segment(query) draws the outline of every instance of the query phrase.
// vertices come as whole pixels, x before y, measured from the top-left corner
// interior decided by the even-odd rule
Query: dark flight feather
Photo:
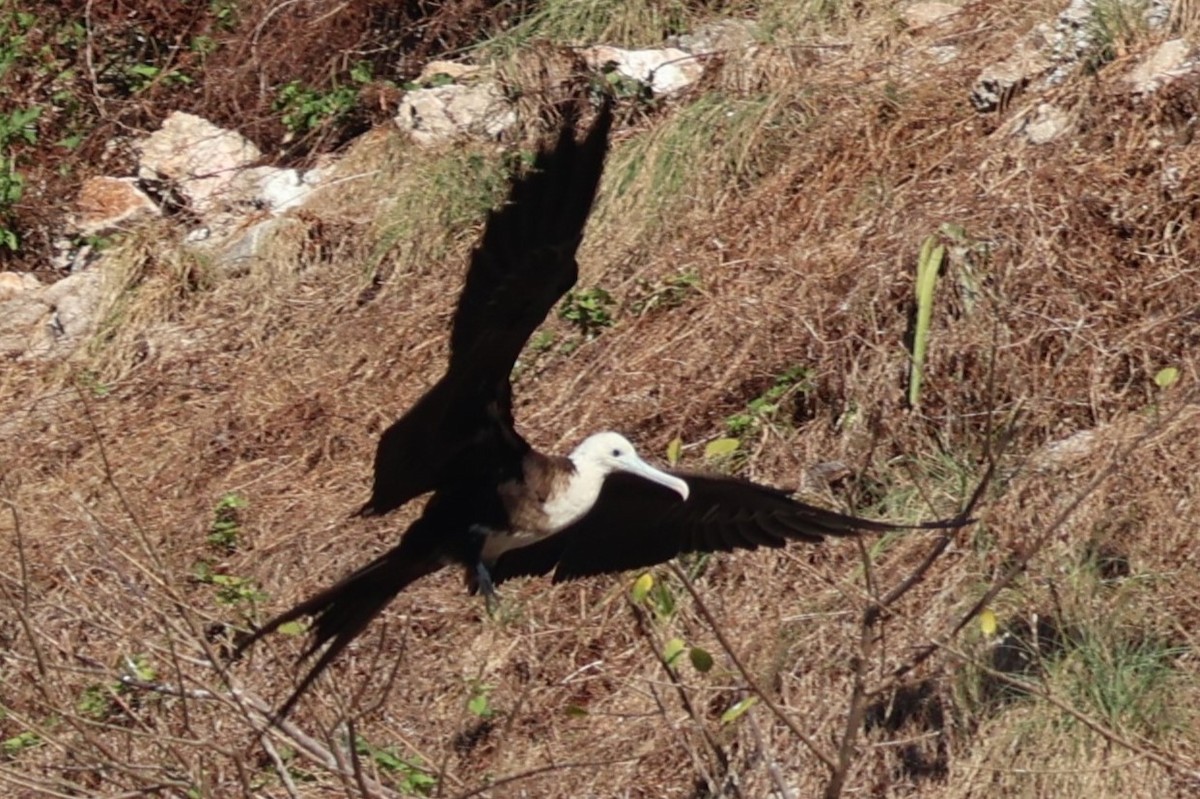
[[[907,526],[858,518],[798,502],[783,491],[731,477],[675,473],[689,484],[690,496],[685,503],[669,488],[619,471],[607,476],[596,504],[581,520],[536,544],[504,553],[490,571],[496,584],[513,577],[553,573],[555,582],[587,576],[653,566],[687,552],[783,547],[788,541],[820,542],[827,536],[849,536],[864,532],[883,532],[914,528],[929,529],[961,527],[966,520],[936,521]]]

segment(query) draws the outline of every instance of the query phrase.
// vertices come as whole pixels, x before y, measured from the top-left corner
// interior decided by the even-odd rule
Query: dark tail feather
[[[441,568],[441,564],[430,558],[413,559],[410,553],[402,553],[398,546],[342,580],[266,623],[236,647],[234,658],[238,658],[252,645],[284,624],[308,616],[314,617],[310,644],[300,657],[300,662],[307,660],[325,644],[329,645],[273,717],[273,723],[284,719],[315,680],[391,601],[401,591],[414,581]]]

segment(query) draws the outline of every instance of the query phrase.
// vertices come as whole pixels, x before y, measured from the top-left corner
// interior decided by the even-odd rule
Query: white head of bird
[[[689,487],[684,480],[654,467],[639,457],[632,443],[618,433],[612,432],[600,432],[590,436],[577,446],[570,456],[578,475],[586,481],[597,480],[596,492],[605,476],[615,471],[623,471],[666,487],[678,493],[684,501],[689,497]]]

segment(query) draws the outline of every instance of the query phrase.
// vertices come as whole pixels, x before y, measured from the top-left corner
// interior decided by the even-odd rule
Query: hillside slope
[[[223,675],[215,667],[236,631],[276,613],[392,545],[417,508],[372,521],[349,516],[367,497],[375,438],[445,367],[447,328],[470,249],[514,162],[489,142],[423,150],[389,127],[361,136],[337,163],[344,181],[281,228],[264,258],[232,271],[181,246],[182,221],[158,219],[116,241],[102,260],[109,308],[97,335],[62,363],[13,359],[0,370],[2,782],[16,795],[317,796],[419,794],[504,797],[873,796],[1157,797],[1194,795],[1200,770],[1197,511],[1200,206],[1200,72],[1182,73],[1151,94],[1134,94],[1128,76],[1166,37],[1197,33],[1193,19],[1104,39],[1104,57],[1052,85],[1035,81],[983,115],[968,100],[979,73],[1010,56],[1056,5],[1002,1],[974,4],[931,28],[905,27],[891,3],[809,19],[764,16],[758,45],[711,61],[703,83],[669,102],[623,98],[609,166],[582,250],[579,291],[543,329],[517,367],[516,419],[533,446],[562,453],[594,430],[619,429],[656,461],[679,439],[684,468],[734,470],[772,485],[798,485],[827,505],[899,522],[953,515],[996,460],[977,523],[945,543],[926,533],[702,559],[653,570],[656,586],[643,601],[628,599],[634,575],[550,586],[545,580],[513,581],[494,617],[448,573],[404,593],[307,698],[282,734],[258,738],[261,711],[288,694],[302,638],[282,635]],[[928,235],[945,244],[919,404],[908,402],[917,252]],[[534,106],[553,47],[498,44],[480,51]],[[1048,103],[1070,124],[1048,143],[1032,144],[1025,127]],[[550,125],[530,115],[514,148],[525,151]],[[913,585],[878,618],[869,609],[906,580]],[[737,438],[731,457],[705,457],[708,441]]]

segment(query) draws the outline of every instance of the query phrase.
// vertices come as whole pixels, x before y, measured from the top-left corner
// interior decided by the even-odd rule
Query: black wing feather
[[[530,171],[514,181],[507,204],[489,214],[481,242],[473,253],[451,331],[451,360],[446,374],[419,402],[383,432],[376,450],[372,496],[360,512],[366,515],[384,514],[441,485],[483,439],[505,446],[515,463],[529,447],[515,431],[512,416],[510,374],[520,350],[560,297],[576,282],[575,256],[603,170],[612,118],[611,104],[606,103],[582,141],[576,141],[575,116],[569,115],[554,145],[540,150]]]
[[[686,502],[670,489],[620,471],[607,477],[596,504],[583,518],[562,531],[531,546],[506,552],[491,569],[493,580],[498,583],[511,577],[545,574],[553,569],[555,581],[653,566],[685,552],[707,552],[782,546],[788,541],[820,542],[825,536],[849,536],[864,532],[881,532],[914,528],[945,528],[961,526],[966,521],[948,520],[905,526],[864,519],[826,510],[791,499],[784,491],[732,477],[676,474],[688,482],[691,494]]]
[[[611,102],[606,101],[586,136],[579,142],[575,136],[575,107],[571,105],[554,148],[540,150],[530,171],[514,184],[507,203],[490,213],[482,240],[472,255],[471,264],[452,327],[450,370],[490,368],[495,380],[507,382],[511,369],[528,338],[577,279],[576,253],[597,191],[607,153],[612,117]]]

